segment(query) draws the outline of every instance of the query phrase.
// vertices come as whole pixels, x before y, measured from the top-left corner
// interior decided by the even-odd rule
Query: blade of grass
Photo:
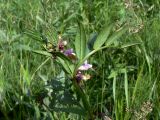
[[[113,93],[114,103],[116,99],[116,76],[114,76],[113,81]]]
[[[128,42],[130,43],[126,43],[121,46],[121,48],[124,48],[134,46],[142,43],[138,42]]]
[[[129,108],[129,98],[128,89],[129,91],[128,86],[128,81],[127,70],[125,68],[124,75],[124,80],[125,94],[126,98],[127,108]]]
[[[133,91],[132,98],[132,104],[133,104],[135,99],[138,88],[138,86],[139,86],[142,79],[142,74],[143,72],[144,62],[140,69],[140,73],[139,71],[138,75],[135,86]]]

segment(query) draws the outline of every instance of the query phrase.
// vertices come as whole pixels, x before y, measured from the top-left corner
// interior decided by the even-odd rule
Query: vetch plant
[[[128,30],[126,26],[123,28],[111,35],[111,31],[113,28],[113,24],[104,27],[104,29],[98,34],[97,38],[93,44],[93,50],[88,53],[87,54],[88,49],[87,45],[86,34],[84,28],[84,26],[80,23],[78,24],[79,28],[79,31],[78,31],[76,36],[74,46],[75,44],[75,50],[72,48],[67,48],[67,41],[63,40],[61,36],[58,37],[58,40],[57,45],[53,45],[51,42],[47,41],[45,46],[44,47],[46,51],[33,51],[40,54],[46,55],[53,58],[62,66],[63,70],[72,82],[74,89],[73,89],[78,98],[81,105],[83,106],[86,117],[84,118],[93,119],[95,118],[94,112],[91,107],[89,98],[85,91],[85,87],[82,87],[81,84],[84,81],[91,79],[91,75],[86,73],[91,69],[93,69],[92,64],[88,63],[88,59],[94,54],[99,51],[109,48],[117,49],[121,49],[135,45],[139,44],[138,42],[132,43],[128,43],[124,44],[121,46],[115,46],[114,43],[120,37]],[[128,92],[125,92],[126,94],[126,99],[128,102]],[[125,90],[126,91],[128,90],[128,85],[126,85]],[[128,84],[128,80],[124,83]]]
[[[131,0],[115,1],[94,0],[70,1],[61,0],[57,1],[49,0],[1,0],[0,4],[1,8],[0,14],[2,18],[0,21],[1,26],[0,33],[0,96],[1,100],[0,115],[0,120],[3,119],[31,119],[72,120],[92,119],[97,120],[101,119],[108,120],[111,118],[116,120],[143,119],[152,119],[159,120],[160,116],[160,104],[159,100],[160,90],[160,76],[159,72],[160,64],[160,41],[159,36],[160,28],[160,24],[159,14],[160,4],[159,0],[145,0],[135,1]],[[104,23],[116,23],[111,25],[104,26]],[[78,20],[84,24],[76,25]],[[132,46],[139,42],[143,44]],[[56,33],[61,33],[60,37]],[[28,33],[29,37],[25,35]],[[125,109],[129,110],[127,113]],[[44,44],[38,44],[39,42]]]

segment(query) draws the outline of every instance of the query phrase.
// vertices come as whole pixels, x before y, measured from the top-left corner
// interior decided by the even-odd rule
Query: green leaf
[[[52,57],[52,54],[45,51],[37,50],[32,50],[32,52],[42,55],[50,57]]]
[[[76,17],[75,16],[78,14],[76,13],[71,14],[69,17],[66,17],[68,18],[64,20],[64,24],[68,24],[66,23],[68,22],[72,19]]]
[[[109,79],[113,78],[117,76],[117,71],[111,71],[111,73],[108,78]]]
[[[130,43],[126,43],[121,46],[121,48],[125,48],[133,46],[134,46],[142,43],[138,42],[128,42]]]
[[[34,40],[36,40],[40,42],[43,42],[41,38],[41,34],[39,32],[32,30],[26,29],[24,33],[25,34],[29,37],[33,39]]]
[[[61,58],[59,56],[58,59],[63,68],[64,71],[70,74],[72,74],[73,70],[69,67],[71,67],[71,65],[69,65],[69,63]]]
[[[68,90],[64,91],[63,95],[59,97],[60,100],[58,101],[62,104],[65,105],[69,104],[67,105],[79,105],[79,101],[78,103],[77,99],[75,99],[73,95],[68,91],[66,91]]]
[[[57,56],[61,58],[66,61],[70,62],[71,63],[72,62],[71,59],[70,60],[67,56],[60,52],[54,52],[55,56]]]
[[[36,119],[40,119],[40,111],[38,107],[38,106],[35,105],[34,110],[35,108],[35,117]]]
[[[100,48],[105,42],[107,39],[109,35],[112,28],[113,28],[113,24],[112,24],[108,26],[105,26],[103,30],[101,31],[96,40],[94,43],[94,44],[93,48],[96,49]]]
[[[75,48],[77,56],[79,59],[83,59],[85,57],[86,51],[86,43],[87,45],[86,40],[86,36],[85,31],[83,25],[79,23],[79,33],[77,33],[75,41]]]
[[[16,46],[15,50],[18,49],[22,50],[31,51],[32,50],[31,47],[27,46],[29,45],[25,45],[19,44],[21,45]]]
[[[21,64],[20,70],[23,77],[23,81],[24,83],[22,84],[26,84],[26,87],[30,87],[31,79],[28,69],[25,69],[23,65]]]
[[[105,44],[107,46],[109,46],[113,43],[125,33],[128,29],[126,26],[125,28],[123,28],[120,30],[116,32],[110,37],[109,36],[109,40],[108,38]]]

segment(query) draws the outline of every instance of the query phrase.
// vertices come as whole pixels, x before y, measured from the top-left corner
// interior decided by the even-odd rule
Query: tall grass
[[[160,62],[160,42],[159,38],[160,28],[160,4],[159,0],[139,0],[135,1],[129,0],[122,1],[122,0],[115,1],[103,0],[77,0],[73,1],[67,0],[19,0],[1,0],[0,5],[0,78],[0,119],[48,119],[57,119],[61,120],[66,119],[87,119],[86,111],[79,96],[77,96],[71,82],[63,69],[55,59],[38,54],[32,51],[38,50],[42,50],[43,41],[40,37],[43,35],[50,41],[56,45],[59,33],[63,38],[67,40],[70,47],[74,48],[76,36],[78,29],[77,21],[83,25],[86,36],[89,51],[99,47],[105,40],[106,34],[100,38],[96,37],[103,32],[103,28],[113,25],[113,29],[109,32],[106,45],[111,46],[92,55],[89,60],[93,65],[93,69],[89,73],[92,75],[90,80],[84,82],[84,91],[90,106],[94,119],[103,119],[107,118],[119,120],[127,120],[131,119],[135,120],[148,119],[160,120],[160,104],[159,100],[160,90],[160,76],[159,72]],[[127,31],[122,34],[120,32],[124,26],[127,26]],[[103,40],[94,45],[95,38]]]

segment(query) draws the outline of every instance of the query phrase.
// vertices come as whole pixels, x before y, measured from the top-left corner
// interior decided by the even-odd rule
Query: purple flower
[[[64,48],[67,44],[67,41],[62,40],[62,38],[63,37],[59,36],[58,44],[58,48],[60,52],[64,52]]]
[[[86,81],[90,79],[91,77],[89,74],[85,74],[85,75],[80,72],[82,71],[78,71],[76,75],[76,79],[78,84],[79,82],[80,84],[81,80],[85,80]]]
[[[83,65],[78,68],[78,70],[84,71],[89,69],[92,68],[92,65],[87,63],[87,60],[86,60]]]
[[[78,83],[83,79],[83,76],[81,72],[79,70],[76,75],[76,79]]]
[[[64,54],[70,58],[71,60],[76,61],[77,59],[75,53],[74,54],[73,49],[69,49],[65,51]]]
[[[73,49],[69,49],[67,50],[63,53],[67,56],[74,54],[73,51]]]
[[[64,51],[64,46],[62,41],[59,41],[58,46],[59,51],[62,52]]]
[[[83,65],[81,65],[78,69],[76,76],[77,83],[80,83],[82,81],[80,80],[85,80],[85,81],[91,78],[92,77],[88,74],[82,74],[81,71],[85,71],[93,67],[92,66],[92,65],[87,63],[87,60],[86,60]]]

